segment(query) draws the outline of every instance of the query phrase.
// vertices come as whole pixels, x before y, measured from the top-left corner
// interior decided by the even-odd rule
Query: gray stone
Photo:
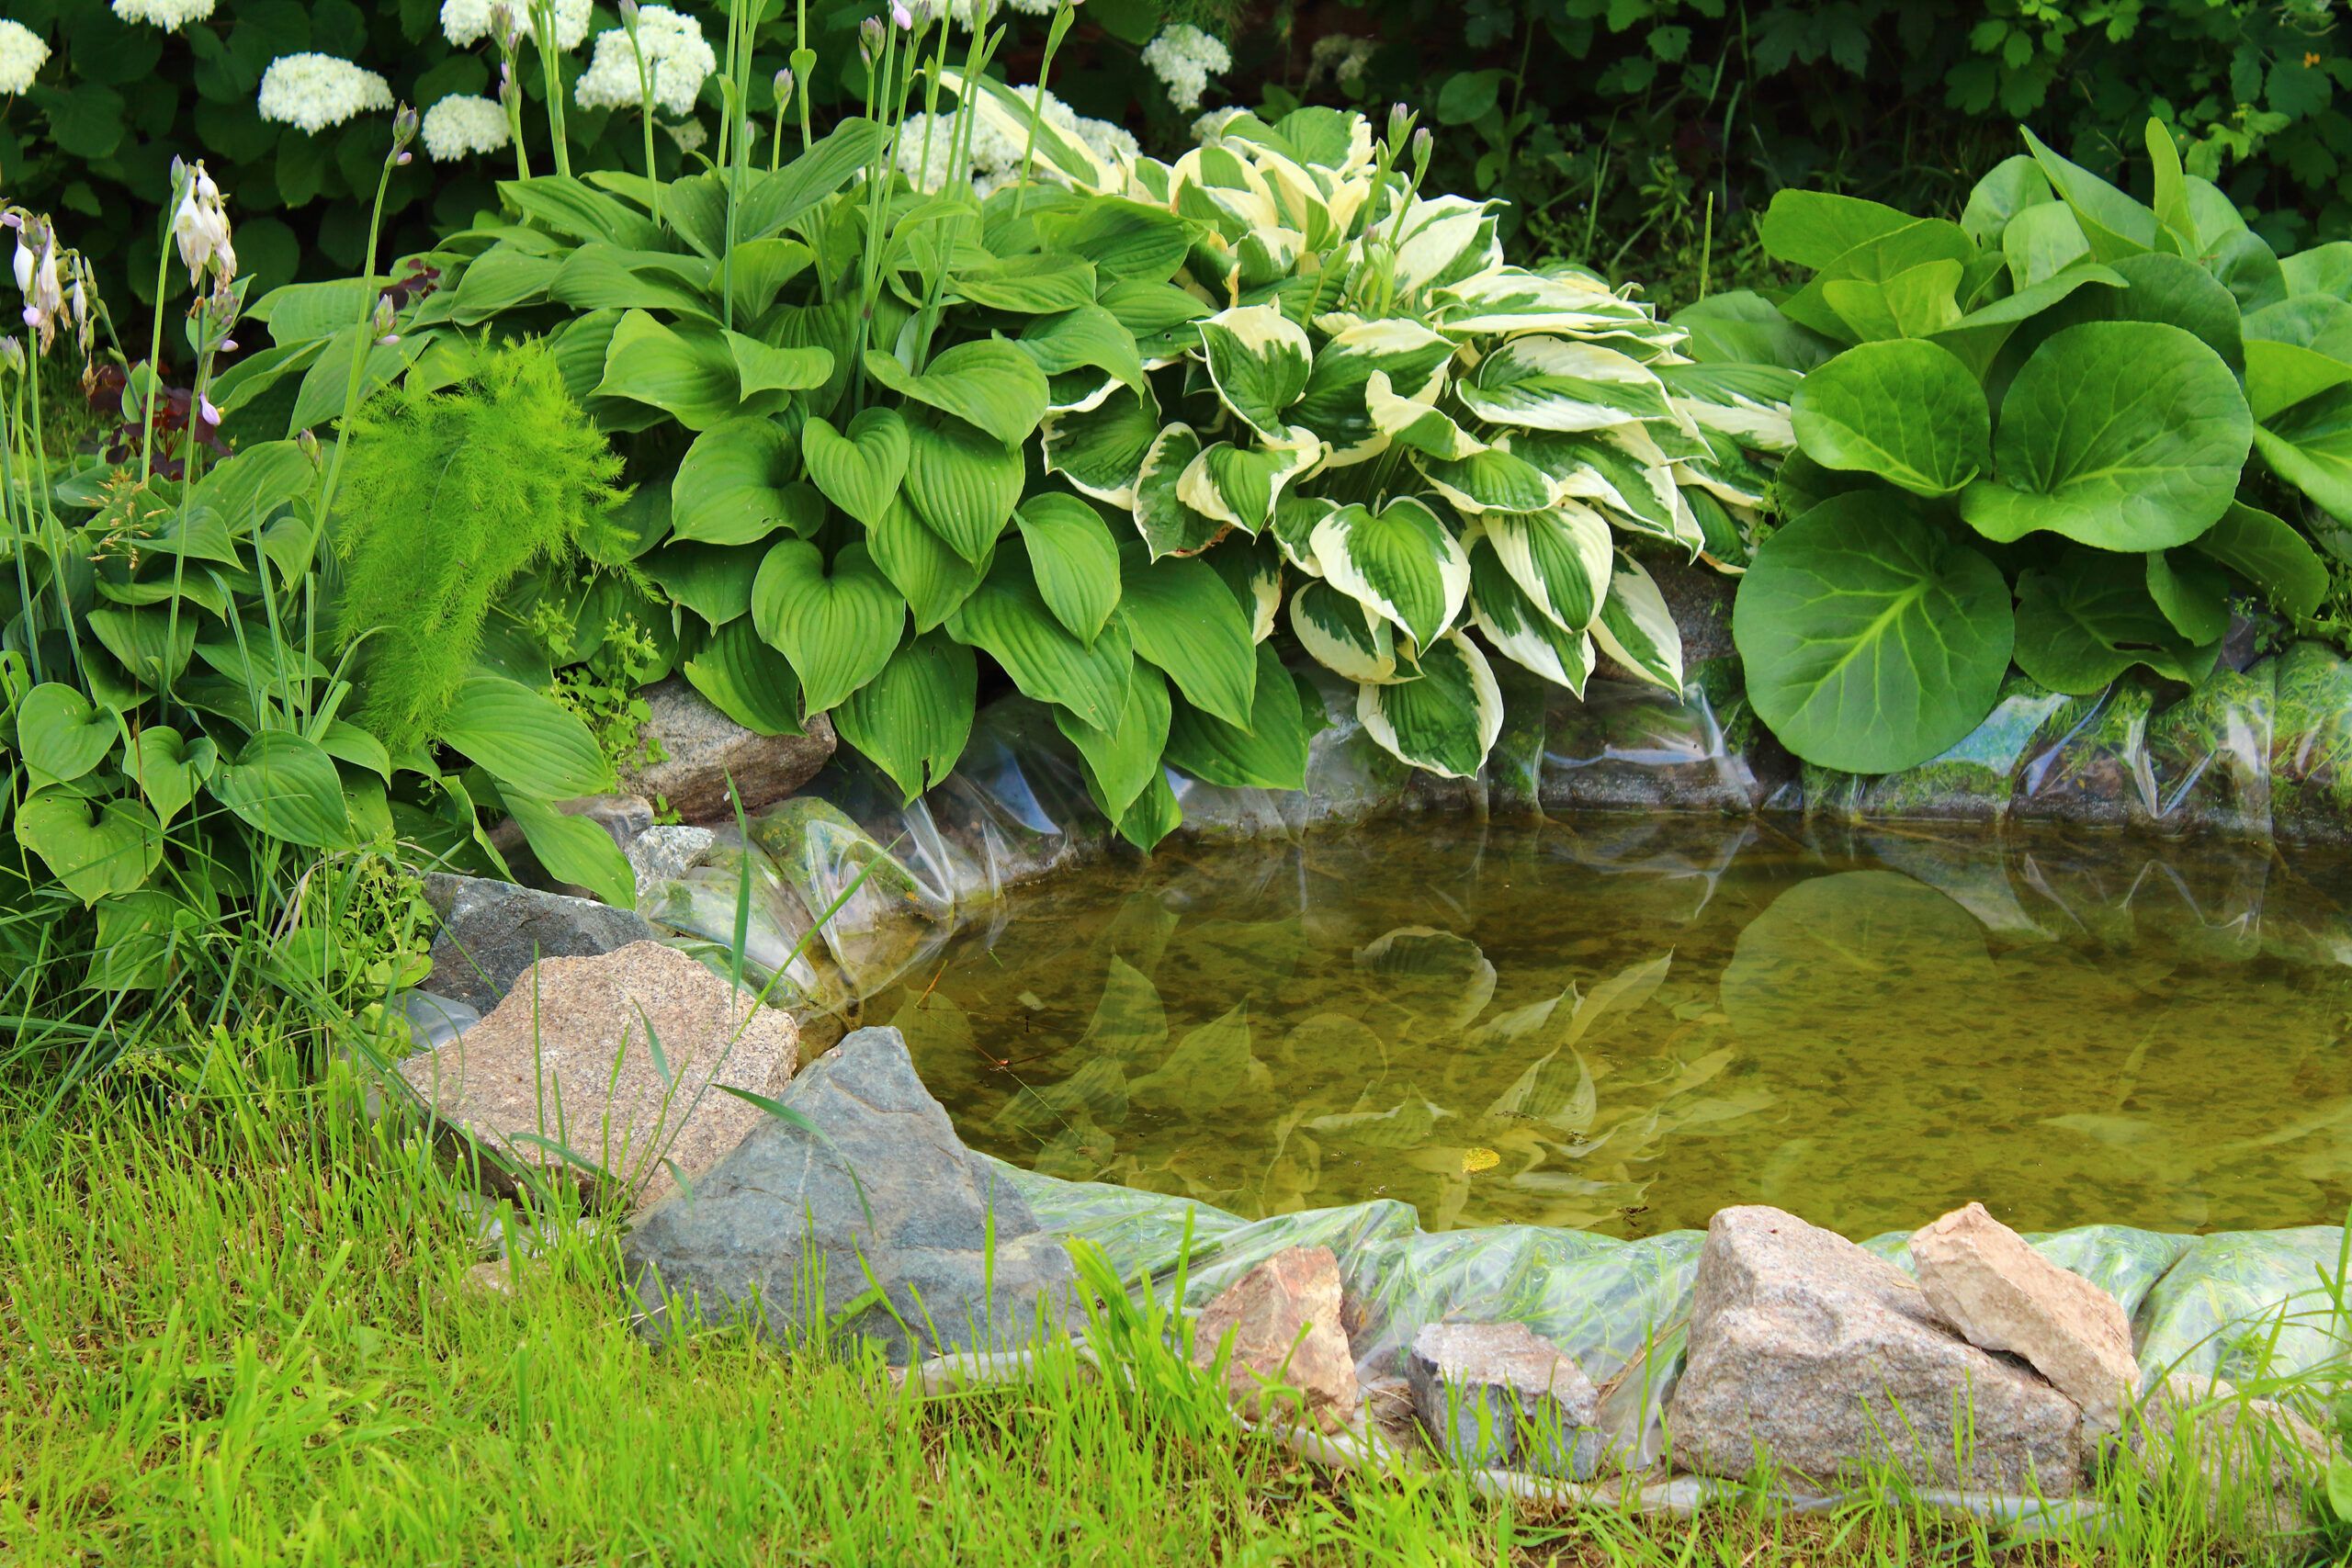
[[[643,691],[651,714],[640,729],[647,760],[622,769],[623,788],[666,803],[673,813],[691,824],[731,818],[734,807],[729,797],[729,782],[747,814],[792,795],[818,773],[833,753],[837,739],[828,717],[811,716],[801,736],[763,736],[729,719],[681,676],[672,676]]]
[[[710,829],[692,826],[658,826],[639,835],[628,847],[626,852],[634,875],[637,898],[642,908],[668,884],[676,880],[698,864],[718,840]]]
[[[959,1143],[942,1107],[923,1087],[897,1029],[859,1029],[796,1078],[783,1100],[797,1120],[768,1118],[694,1188],[642,1213],[622,1245],[641,1312],[640,1329],[658,1339],[684,1330],[695,1317],[722,1318],[754,1309],[760,1333],[782,1344],[800,1343],[820,1311],[842,1329],[879,1341],[894,1362],[957,1348],[1017,1346],[1066,1312],[1075,1272],[1060,1243],[1043,1230],[1018,1192]],[[840,1317],[876,1284],[888,1300]]]
[[[1849,1466],[1892,1464],[1919,1484],[2069,1495],[2081,1484],[2084,1457],[2082,1412],[2020,1361],[1979,1349],[1949,1332],[1909,1276],[1847,1240],[1774,1208],[1736,1206],[1714,1214],[1701,1253],[1690,1311],[1688,1363],[1668,1409],[1674,1457],[1684,1469],[1718,1476],[1746,1477],[1761,1461],[1819,1483],[1835,1483]]]
[[[1563,1479],[1586,1480],[1596,1472],[1603,1455],[1599,1393],[1576,1363],[1521,1324],[1441,1323],[1425,1325],[1416,1337],[1408,1358],[1408,1377],[1415,1410],[1442,1452],[1459,1463],[1480,1467],[1503,1466]]]
[[[441,922],[429,952],[433,966],[423,988],[485,1013],[497,1005],[522,972],[542,957],[580,957],[605,953],[655,936],[651,927],[635,914],[583,898],[540,891],[497,880],[435,873],[424,877],[425,897]]]

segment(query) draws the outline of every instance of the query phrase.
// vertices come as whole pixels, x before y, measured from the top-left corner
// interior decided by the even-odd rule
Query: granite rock
[[[1423,1425],[1451,1460],[1472,1466],[1502,1466],[1562,1479],[1588,1480],[1599,1467],[1604,1450],[1598,1391],[1575,1362],[1518,1322],[1493,1324],[1438,1323],[1423,1326],[1412,1343],[1407,1363],[1413,1404]]]
[[[1342,1287],[1334,1253],[1328,1247],[1293,1247],[1272,1255],[1237,1280],[1204,1307],[1194,1326],[1193,1359],[1202,1369],[1211,1367],[1228,1338],[1231,1348],[1226,1371],[1227,1391],[1238,1408],[1250,1419],[1304,1419],[1325,1430],[1336,1430],[1354,1420],[1359,1400],[1351,1348],[1341,1324]]]
[[[729,783],[746,813],[794,794],[822,768],[836,748],[835,733],[825,715],[811,716],[800,736],[764,736],[741,726],[710,703],[682,676],[671,676],[642,692],[651,712],[640,730],[649,760],[622,769],[622,786],[630,792],[663,801],[677,817],[692,824],[732,818]]]
[[[484,1013],[495,1007],[524,971],[542,958],[594,956],[653,938],[653,929],[637,915],[587,899],[537,890],[493,879],[435,873],[424,876],[424,895],[440,922],[429,953],[433,967],[422,988]]]

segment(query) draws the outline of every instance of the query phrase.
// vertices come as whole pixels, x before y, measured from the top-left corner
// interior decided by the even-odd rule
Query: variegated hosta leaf
[[[1308,655],[1344,678],[1373,685],[1414,677],[1409,663],[1400,668],[1393,626],[1326,582],[1309,581],[1290,596],[1290,618],[1293,631]]]
[[[1657,587],[1644,568],[1622,549],[1617,553],[1607,596],[1591,630],[1601,650],[1631,672],[1679,694],[1683,685],[1682,652],[1679,631]]]
[[[1410,497],[1395,498],[1377,513],[1361,504],[1342,506],[1316,525],[1310,538],[1314,554],[1329,583],[1407,633],[1418,649],[1430,647],[1455,623],[1468,587],[1468,561],[1460,540],[1430,507]]]
[[[1120,388],[1091,409],[1050,414],[1043,425],[1044,467],[1047,473],[1057,473],[1080,491],[1113,506],[1132,509],[1136,502],[1136,486],[1147,456],[1161,431],[1157,405]]]
[[[1501,265],[1502,258],[1494,209],[1499,203],[1448,195],[1425,200],[1415,198],[1407,209],[1394,264],[1395,298],[1408,299],[1423,290],[1448,286]],[[1392,219],[1384,214],[1379,222],[1380,245],[1370,247],[1366,261],[1375,266],[1385,262],[1385,240]]]
[[[1339,503],[1328,498],[1303,495],[1286,491],[1276,502],[1274,516],[1269,533],[1291,565],[1311,578],[1323,577],[1322,568],[1314,554],[1312,539],[1314,528],[1339,508]]]
[[[1481,519],[1479,528],[1502,567],[1538,611],[1565,632],[1584,632],[1597,616],[1611,581],[1614,547],[1607,523],[1594,513],[1571,502],[1551,511],[1526,515],[1493,515]]]
[[[1753,556],[1753,527],[1742,520],[1754,515],[1753,509],[1727,507],[1707,490],[1694,485],[1686,487],[1683,493],[1702,536],[1702,557],[1718,570],[1736,574],[1745,571]]]
[[[1607,429],[1645,420],[1675,420],[1664,386],[1654,372],[1635,359],[1610,348],[1548,336],[1515,338],[1481,362],[1476,373],[1456,384],[1463,404],[1482,417],[1507,425],[1565,432]]]
[[[1203,515],[1256,535],[1272,518],[1274,506],[1286,485],[1313,469],[1322,455],[1322,446],[1311,431],[1293,425],[1281,440],[1247,447],[1222,441],[1203,449],[1180,477],[1176,493],[1180,503]]]
[[[1556,479],[1565,497],[1590,502],[1607,513],[1611,522],[1631,532],[1695,548],[1699,541],[1696,523],[1677,487],[1674,468],[1640,425],[1588,433],[1528,432],[1514,439],[1513,451]]]
[[[1274,546],[1264,540],[1245,541],[1235,539],[1202,557],[1216,570],[1243,606],[1250,620],[1253,643],[1263,643],[1275,627],[1283,580],[1282,555]]]
[[[1499,686],[1483,655],[1460,632],[1451,632],[1421,652],[1417,679],[1398,684],[1366,684],[1359,687],[1358,718],[1372,739],[1409,765],[1447,777],[1466,778],[1476,775],[1501,728],[1503,707]]]
[[[1397,395],[1385,374],[1374,370],[1365,386],[1366,407],[1376,431],[1395,442],[1442,459],[1457,460],[1487,450],[1487,444],[1466,433],[1450,415],[1428,402]]]
[[[1370,378],[1381,375],[1393,394],[1420,403],[1432,402],[1443,388],[1445,367],[1455,351],[1452,341],[1411,320],[1385,319],[1345,324],[1315,355],[1305,389],[1285,417],[1312,430],[1332,447],[1331,467],[1341,467],[1376,455],[1386,446],[1368,406]]]
[[[1263,178],[1237,152],[1220,147],[1201,147],[1184,154],[1171,168],[1170,207],[1178,215],[1207,224],[1229,244],[1236,244],[1253,230],[1280,228],[1280,212]]]
[[[1777,366],[1737,364],[1684,364],[1657,367],[1657,373],[1675,408],[1702,433],[1725,435],[1755,449],[1785,454],[1795,446],[1789,402],[1802,378],[1799,374]]]
[[[1581,340],[1612,339],[1612,345],[1643,357],[1681,340],[1682,333],[1657,321],[1647,306],[1620,297],[1599,279],[1575,274],[1551,276],[1509,265],[1463,279],[1439,292],[1433,323],[1453,335],[1551,333],[1568,334]]]
[[[1413,463],[1441,496],[1465,513],[1532,513],[1554,505],[1562,498],[1558,484],[1544,472],[1510,451],[1508,437],[1502,444],[1459,460],[1444,460],[1416,453]]]
[[[1268,439],[1283,438],[1286,422],[1282,415],[1306,388],[1314,355],[1306,332],[1272,307],[1263,305],[1234,308],[1198,323],[1208,372],[1222,401],[1234,413]]]
[[[1541,677],[1582,696],[1594,661],[1594,645],[1588,631],[1564,631],[1528,597],[1502,563],[1491,537],[1481,536],[1469,541],[1472,568],[1471,613],[1473,624],[1497,651]]]
[[[1772,485],[1772,473],[1751,458],[1736,438],[1706,430],[1707,453],[1681,459],[1675,467],[1687,500],[1689,491],[1694,488],[1710,492],[1724,504],[1755,508],[1764,504]]]
[[[1140,534],[1155,559],[1168,556],[1190,556],[1207,547],[1226,529],[1226,524],[1193,508],[1181,498],[1182,479],[1203,450],[1200,437],[1190,426],[1178,423],[1162,427],[1147,449],[1135,481],[1132,512]]]
[[[1125,173],[1117,164],[1097,154],[1075,134],[1056,126],[1050,118],[1035,118],[1035,151],[1038,168],[1080,189],[1108,194],[1121,192],[1126,182]],[[1033,122],[1033,106],[1003,83],[984,75],[970,84],[974,90],[967,96],[965,73],[951,70],[939,73],[940,84],[967,102],[982,125],[1017,147],[1028,147]]]
[[[1098,369],[1089,367],[1047,377],[1046,413],[1083,412],[1098,407],[1123,387],[1121,382]]]
[[[1232,247],[1236,262],[1235,284],[1241,290],[1259,290],[1292,276],[1306,248],[1306,236],[1286,228],[1272,226],[1253,229]]]

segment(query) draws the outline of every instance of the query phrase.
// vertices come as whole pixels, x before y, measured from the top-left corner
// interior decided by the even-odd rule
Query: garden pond
[[[1092,862],[1023,888],[864,1009],[905,1032],[923,1077],[973,1146],[1047,1175],[1177,1193],[1250,1218],[1387,1197],[1411,1203],[1429,1230],[1523,1222],[1632,1238],[1697,1226],[1724,1204],[1770,1201],[1856,1237],[1905,1228],[1974,1198],[2022,1230],[2104,1222],[2179,1233],[2341,1223],[2352,1195],[2352,858],[2305,850],[2290,871],[2267,849],[2094,833],[1797,829],[1793,822],[1586,817],[1516,825],[1411,816],[1266,843],[1166,843],[1151,862]]]

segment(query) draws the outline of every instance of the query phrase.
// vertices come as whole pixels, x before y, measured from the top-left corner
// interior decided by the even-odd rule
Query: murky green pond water
[[[1700,1224],[1724,1203],[1768,1201],[1855,1235],[1913,1225],[1973,1197],[2024,1229],[2105,1221],[2182,1231],[2343,1222],[2352,1184],[2352,863],[2298,855],[2295,874],[2259,854],[2109,837],[1986,839],[1874,831],[1828,847],[1748,824],[1623,819],[1510,828],[1423,820],[1329,832],[1298,845],[1168,848],[1152,863],[1088,867],[1017,893],[996,930],[969,933],[867,1010],[905,1029],[925,1077],[974,1145],[1054,1174],[1182,1193],[1250,1216],[1384,1196],[1413,1202],[1427,1228],[1528,1221],[1634,1235]]]

